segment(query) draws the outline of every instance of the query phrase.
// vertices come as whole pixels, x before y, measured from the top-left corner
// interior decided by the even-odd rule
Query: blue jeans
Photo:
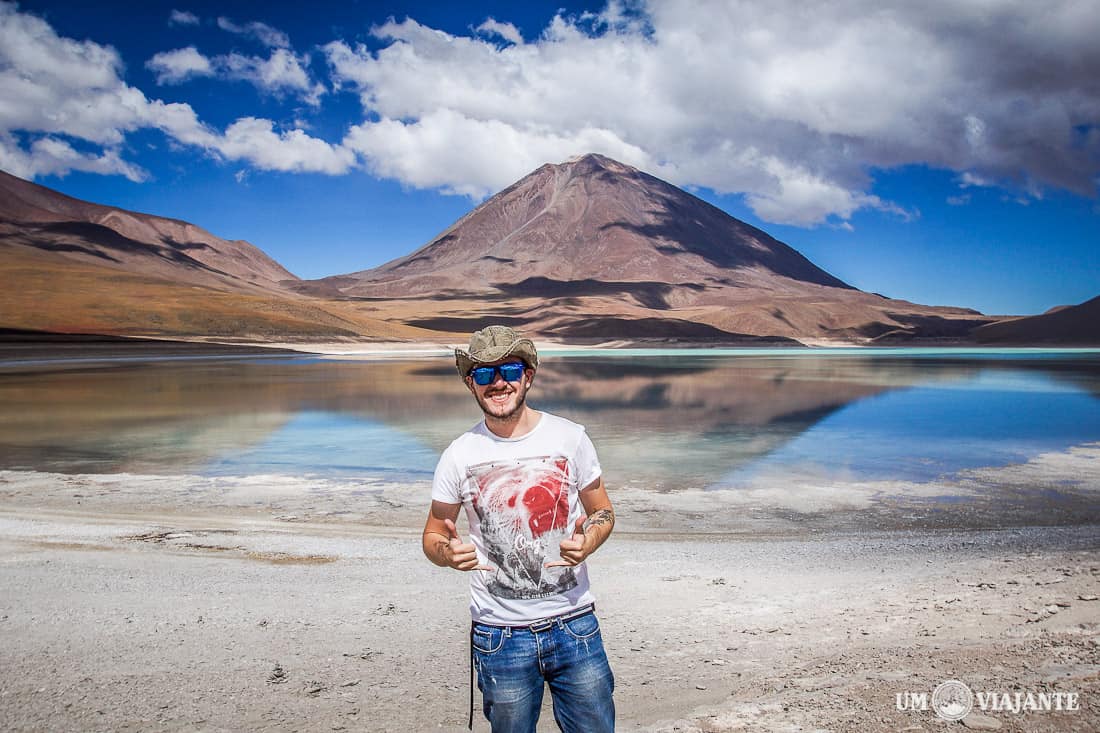
[[[537,631],[524,627],[500,627],[474,623],[472,631],[474,663],[477,671],[478,685],[483,695],[483,711],[494,733],[535,733],[546,683],[550,688],[555,719],[560,730],[566,733],[610,733],[614,730],[615,714],[613,699],[614,680],[603,646],[598,622],[593,612],[566,621],[556,620]]]

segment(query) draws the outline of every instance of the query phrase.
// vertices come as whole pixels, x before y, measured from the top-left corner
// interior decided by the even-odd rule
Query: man
[[[434,564],[470,573],[472,654],[485,714],[494,733],[535,732],[546,683],[550,687],[556,723],[564,733],[597,733],[614,731],[613,677],[604,651],[584,561],[608,538],[615,521],[594,448],[581,425],[530,407],[525,401],[539,365],[535,345],[506,326],[490,326],[473,334],[467,351],[455,350],[457,369],[485,416],[483,420],[454,441],[443,453],[434,476],[431,507],[423,535],[423,551]],[[472,542],[462,541],[454,523],[464,504]]]

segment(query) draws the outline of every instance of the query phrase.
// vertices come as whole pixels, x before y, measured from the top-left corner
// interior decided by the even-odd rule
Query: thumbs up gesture
[[[561,560],[545,563],[546,568],[576,566],[586,558],[589,553],[584,547],[585,536],[583,527],[586,517],[581,515],[576,521],[571,535],[560,542],[559,547]]]
[[[445,553],[445,557],[449,566],[457,570],[466,571],[474,570],[491,571],[495,568],[479,564],[475,546],[471,543],[463,543],[458,533],[454,522],[450,519],[444,520],[449,536],[449,541]]]

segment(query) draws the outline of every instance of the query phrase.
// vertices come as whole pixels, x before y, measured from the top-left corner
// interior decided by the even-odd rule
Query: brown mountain
[[[280,281],[298,279],[259,249],[245,241],[221,239],[201,228],[183,221],[134,212],[79,200],[0,171],[0,240],[8,251],[18,248],[58,254],[75,261],[106,266],[173,280],[225,289],[258,292],[283,291]]]
[[[590,154],[559,165],[545,165],[477,207],[421,249],[374,269],[291,285],[302,292],[365,300],[382,317],[440,330],[466,331],[491,321],[515,324],[542,335],[575,338],[639,338],[738,339],[742,336],[858,340],[928,336],[956,339],[990,318],[966,309],[921,306],[859,291],[818,267],[789,246],[671,184],[609,158]]]
[[[1033,344],[1100,345],[1100,296],[1077,305],[1056,307],[1040,315],[1010,319],[982,326],[974,330],[973,338],[981,343],[998,344]]]
[[[348,302],[329,302],[300,295],[284,287],[298,279],[249,242],[225,240],[187,222],[144,214],[79,200],[0,171],[0,328],[54,332],[165,337],[203,337],[266,340],[389,339],[432,338],[432,332],[366,317]]]

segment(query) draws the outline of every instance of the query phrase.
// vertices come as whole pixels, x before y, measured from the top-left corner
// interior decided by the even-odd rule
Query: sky
[[[925,304],[965,306],[990,314],[1030,314],[1100,296],[1100,15],[1094,0],[975,0],[795,2],[791,0],[652,0],[648,2],[283,2],[0,2],[0,168],[79,198],[192,222],[224,238],[250,240],[301,278],[314,278],[371,268],[419,248],[483,200],[542,165],[599,152],[672,182],[794,247],[829,272],[861,289]]]

